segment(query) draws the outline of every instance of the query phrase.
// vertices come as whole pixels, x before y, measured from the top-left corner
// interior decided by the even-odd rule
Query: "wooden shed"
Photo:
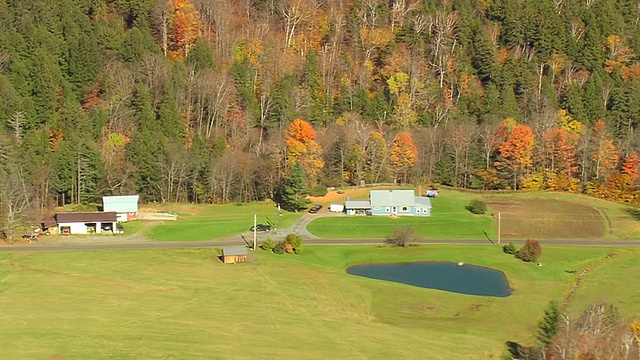
[[[246,262],[247,256],[247,248],[243,246],[228,246],[223,248],[223,252],[222,256],[224,264],[233,263],[239,263]]]

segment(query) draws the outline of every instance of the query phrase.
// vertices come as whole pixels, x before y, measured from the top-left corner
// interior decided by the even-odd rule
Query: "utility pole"
[[[254,218],[253,235],[253,250],[255,251],[257,248],[257,216],[258,215],[254,214]]]
[[[497,240],[499,246],[501,242],[501,214],[502,213],[498,212],[498,218],[497,235]]]

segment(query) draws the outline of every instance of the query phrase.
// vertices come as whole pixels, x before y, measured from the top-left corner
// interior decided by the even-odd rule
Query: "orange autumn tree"
[[[595,193],[597,196],[621,202],[633,202],[636,200],[638,173],[638,165],[640,164],[640,160],[637,153],[634,151],[626,157],[619,172],[615,172],[611,174]]]
[[[635,181],[639,177],[638,171],[638,167],[640,164],[640,158],[637,152],[633,151],[629,156],[627,156],[623,164],[622,169],[622,173],[630,176],[631,179]]]
[[[410,169],[416,164],[418,157],[417,148],[411,135],[409,132],[404,131],[398,133],[394,138],[390,149],[389,158],[391,170],[393,171],[395,183],[400,177],[403,182],[407,183],[407,176]]]
[[[318,176],[325,163],[322,158],[322,147],[315,141],[316,133],[311,124],[301,119],[295,119],[289,126],[286,132],[285,141],[287,156],[287,163],[291,169],[298,161],[303,168],[311,186],[317,182]]]
[[[594,126],[591,139],[594,167],[595,165],[595,175],[598,180],[606,179],[606,176],[617,166],[619,158],[612,138],[607,130],[606,123],[602,120],[598,120]]]
[[[524,174],[526,169],[532,165],[532,157],[534,145],[534,135],[531,127],[524,125],[516,125],[506,140],[498,147],[498,161],[495,162],[495,166],[500,170],[505,171],[512,177],[513,185],[513,189],[517,191],[519,178]]]
[[[199,35],[200,25],[198,18],[198,12],[193,5],[187,0],[173,0],[172,26],[170,30],[169,37],[170,42],[169,49],[172,57],[177,58],[185,58],[188,54],[189,49],[194,45],[195,41]]]

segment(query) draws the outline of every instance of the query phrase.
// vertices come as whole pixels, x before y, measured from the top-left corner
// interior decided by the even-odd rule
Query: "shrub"
[[[274,242],[271,238],[267,238],[262,244],[261,247],[263,250],[268,252],[273,250],[276,244]]]
[[[309,190],[309,195],[312,196],[317,197],[321,197],[326,195],[328,191],[327,192],[327,187],[322,184],[317,184]]]
[[[286,242],[284,241],[279,241],[281,242],[276,243],[273,249],[273,252],[277,254],[284,254],[286,250],[285,248],[286,244]]]
[[[294,253],[294,250],[291,244],[289,243],[285,243],[285,252],[288,253]]]
[[[291,233],[286,236],[285,240],[286,244],[290,245],[292,252],[299,253],[298,250],[301,249],[302,237],[294,233]]]
[[[507,254],[514,255],[516,254],[517,250],[512,240],[511,242],[510,240],[509,244],[503,246],[503,252]]]
[[[469,205],[466,206],[466,209],[474,214],[485,214],[487,210],[487,205],[483,201],[477,200],[472,200]]]
[[[526,262],[536,262],[541,254],[542,254],[542,250],[541,246],[537,240],[527,240],[521,249],[517,253],[517,257],[522,260]]]
[[[396,229],[390,238],[386,239],[388,243],[399,247],[408,247],[413,239],[413,232],[414,232],[413,228],[402,228],[400,229]]]

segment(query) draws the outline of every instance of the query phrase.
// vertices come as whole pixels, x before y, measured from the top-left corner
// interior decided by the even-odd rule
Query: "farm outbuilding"
[[[138,218],[138,212],[139,210],[138,205],[139,195],[120,195],[118,196],[103,196],[103,212],[117,212],[118,222],[124,222]]]
[[[223,248],[222,259],[223,257],[223,263],[227,264],[230,263],[241,263],[246,262],[247,258],[247,248],[243,246],[228,246]]]
[[[67,235],[72,234],[87,234],[108,232],[112,234],[117,225],[117,216],[116,212],[92,212],[90,213],[58,213],[54,215],[55,223],[59,234]]]

